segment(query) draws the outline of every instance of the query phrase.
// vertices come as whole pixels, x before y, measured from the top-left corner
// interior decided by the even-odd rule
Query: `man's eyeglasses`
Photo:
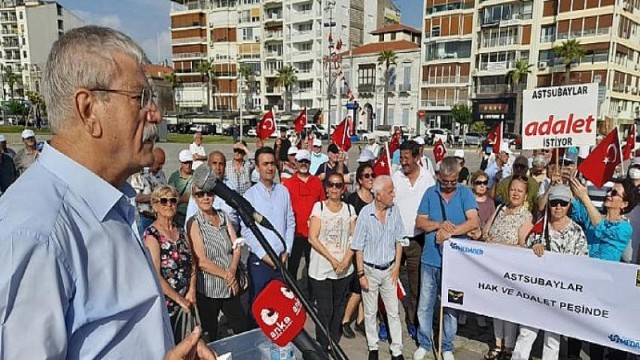
[[[90,91],[97,91],[102,92],[113,93],[126,96],[132,99],[139,101],[139,105],[141,110],[146,109],[150,107],[152,103],[157,105],[157,95],[154,91],[147,87],[141,89],[140,93],[136,95],[136,91],[123,90],[115,89],[108,89],[102,88],[90,89]]]
[[[342,189],[344,187],[344,183],[342,182],[328,182],[327,187],[330,188],[334,187],[332,188]]]
[[[172,197],[168,198],[161,198],[157,201],[162,205],[165,206],[170,203],[170,204],[175,205],[177,204],[177,200],[179,200],[175,197]]]
[[[439,179],[439,182],[444,185],[456,185],[458,183],[457,180],[445,180]]]
[[[568,201],[560,200],[550,200],[549,203],[550,207],[556,207],[559,205],[562,207],[566,207],[570,204],[569,203]]]
[[[206,194],[206,196],[211,198],[214,196],[214,192],[212,191],[199,191],[192,194],[197,198],[203,198]]]

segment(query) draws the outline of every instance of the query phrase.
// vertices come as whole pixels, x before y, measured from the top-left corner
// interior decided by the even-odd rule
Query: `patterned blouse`
[[[548,243],[542,234],[532,234],[527,240],[526,246],[530,248],[537,244],[543,244],[546,250],[557,253],[576,255],[588,255],[588,248],[585,234],[581,227],[576,223],[571,220],[568,226],[561,230],[555,230],[552,226],[548,225]]]
[[[489,238],[491,242],[507,245],[518,245],[518,232],[520,227],[527,222],[532,222],[532,215],[524,206],[520,207],[515,213],[507,215],[506,206],[500,206],[497,210],[494,220],[488,232]]]
[[[183,228],[178,227],[179,233],[179,237],[176,241],[172,241],[162,234],[152,225],[145,230],[144,236],[150,235],[156,239],[160,247],[160,259],[161,261],[160,268],[162,276],[169,284],[172,288],[182,296],[185,296],[189,289],[191,274],[193,269],[191,251],[188,245]],[[180,307],[177,303],[165,295],[165,300],[168,310],[169,316],[175,316]]]

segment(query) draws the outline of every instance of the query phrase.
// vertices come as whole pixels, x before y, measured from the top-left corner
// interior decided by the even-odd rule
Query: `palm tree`
[[[215,70],[214,64],[208,60],[203,60],[198,64],[197,71],[202,75],[203,79],[206,78],[207,82],[207,112],[211,109],[210,103],[211,99],[211,95],[212,81],[215,76],[214,70]],[[215,101],[214,103],[214,109],[215,107]]]
[[[176,89],[177,89],[181,87],[182,83],[180,79],[175,72],[172,72],[164,77],[164,80],[171,85],[172,90],[174,94],[174,99],[175,101],[175,97]],[[179,114],[179,106],[177,100],[175,103],[176,110]]]
[[[253,69],[248,66],[244,65],[242,65],[238,70],[238,72],[241,78],[244,79],[244,83],[245,83],[248,90],[247,91],[247,95],[251,95],[253,92],[252,88],[253,89],[252,85],[254,73]],[[248,101],[252,98],[249,96],[245,96],[245,105],[247,104],[251,104],[252,102]],[[240,89],[240,91],[244,91],[244,89]]]
[[[395,52],[391,50],[383,50],[378,54],[377,65],[385,65],[384,74],[384,83],[383,106],[383,124],[387,125],[388,116],[387,112],[388,108],[388,99],[389,85],[391,74],[390,68],[392,65],[396,65],[397,60],[397,56]]]
[[[291,112],[292,101],[290,91],[292,86],[297,83],[298,80],[296,74],[297,70],[290,65],[281,68],[277,70],[277,76],[275,81],[277,85],[284,86],[285,90],[285,112]]]
[[[565,84],[570,84],[570,77],[571,65],[575,62],[580,61],[585,54],[585,50],[578,40],[574,39],[570,39],[565,41],[561,44],[553,48],[555,55],[564,59],[563,63],[565,67]]]
[[[11,67],[6,67],[5,70],[4,77],[4,81],[9,85],[11,98],[12,100],[14,97],[14,89],[15,85],[21,81],[21,77],[18,74],[14,73]]]
[[[514,130],[516,134],[520,134],[521,129],[522,101],[523,83],[528,75],[531,71],[532,64],[528,64],[528,60],[523,59],[519,59],[514,63],[514,68],[508,71],[507,75],[507,80],[511,83],[512,91],[516,93],[516,102]]]

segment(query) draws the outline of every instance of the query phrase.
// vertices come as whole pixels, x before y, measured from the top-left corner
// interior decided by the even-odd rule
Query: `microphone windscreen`
[[[212,190],[215,184],[216,177],[209,166],[206,164],[202,164],[193,172],[193,185],[198,188],[202,191],[207,192]]]
[[[281,347],[285,346],[289,343],[303,330],[306,319],[306,313],[300,301],[290,289],[282,282],[278,280],[272,280],[260,293],[256,298],[252,306],[252,311],[254,318],[264,333],[272,342]]]

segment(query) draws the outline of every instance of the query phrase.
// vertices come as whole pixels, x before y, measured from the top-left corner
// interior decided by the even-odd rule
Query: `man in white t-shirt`
[[[419,165],[428,172],[435,181],[435,177],[436,171],[435,167],[430,159],[425,155],[424,151],[425,141],[423,137],[418,136],[413,139],[420,147]]]
[[[189,150],[193,158],[192,170],[196,170],[200,165],[204,163],[207,159],[206,153],[204,148],[202,145],[202,133],[196,132],[194,135],[194,142],[189,146]]]

